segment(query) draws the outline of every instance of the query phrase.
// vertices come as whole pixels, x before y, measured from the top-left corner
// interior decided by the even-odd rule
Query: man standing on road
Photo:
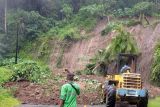
[[[79,85],[72,81],[74,81],[74,74],[68,71],[69,70],[64,70],[68,72],[67,75],[67,77],[68,83],[64,84],[61,88],[60,97],[61,102],[60,100],[60,107],[77,107],[77,95],[81,94],[80,93],[80,89]]]

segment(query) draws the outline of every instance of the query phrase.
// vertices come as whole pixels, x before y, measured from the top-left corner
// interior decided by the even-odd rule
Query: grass
[[[20,103],[20,102],[12,96],[8,90],[4,89],[1,87],[0,88],[0,107],[15,107],[21,104]]]
[[[148,107],[159,107],[160,105],[160,97],[157,97],[157,98],[149,100],[149,102]]]
[[[13,71],[12,70],[0,67],[0,85],[1,85],[6,82],[10,79],[13,73]]]

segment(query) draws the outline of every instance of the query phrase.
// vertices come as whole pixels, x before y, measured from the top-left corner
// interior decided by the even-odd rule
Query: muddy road
[[[27,103],[26,105],[21,105],[20,107],[59,107],[58,105],[28,105]],[[105,105],[93,105],[93,106],[90,105],[87,105],[85,106],[85,105],[78,105],[78,107],[106,107]],[[126,106],[123,106],[123,107],[137,107],[133,105],[126,105]],[[119,105],[116,105],[116,107],[120,107]],[[122,107],[122,106],[121,107]]]
[[[57,105],[22,105],[19,107],[60,107]],[[105,105],[93,105],[95,106],[86,105],[86,107],[105,107]],[[78,105],[78,107],[84,107],[84,105]]]

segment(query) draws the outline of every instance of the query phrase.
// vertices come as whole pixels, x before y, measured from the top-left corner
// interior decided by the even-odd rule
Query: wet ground
[[[60,107],[57,105],[22,105],[19,107]],[[86,105],[78,105],[78,107],[105,107],[105,105],[96,105],[92,106],[88,105],[84,106]]]
[[[58,105],[28,105],[27,103],[26,105],[21,105],[20,107],[59,107]],[[91,105],[87,105],[85,106],[85,105],[78,105],[78,107],[105,107],[105,105],[93,105],[91,106]],[[123,106],[123,107],[137,107],[133,105],[129,105],[129,106]],[[116,107],[120,107],[120,106],[117,105]],[[121,107],[122,107],[122,106]]]

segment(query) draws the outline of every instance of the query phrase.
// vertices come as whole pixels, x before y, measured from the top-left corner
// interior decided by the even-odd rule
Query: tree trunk
[[[76,13],[79,11],[80,7],[80,0],[72,0],[71,3],[73,8],[73,12]]]
[[[110,16],[107,16],[107,20],[110,25]]]
[[[145,19],[148,25],[150,25],[150,23],[148,19],[147,20],[147,16],[144,16]]]
[[[4,0],[5,5],[4,10],[4,32],[7,33],[7,0]]]

